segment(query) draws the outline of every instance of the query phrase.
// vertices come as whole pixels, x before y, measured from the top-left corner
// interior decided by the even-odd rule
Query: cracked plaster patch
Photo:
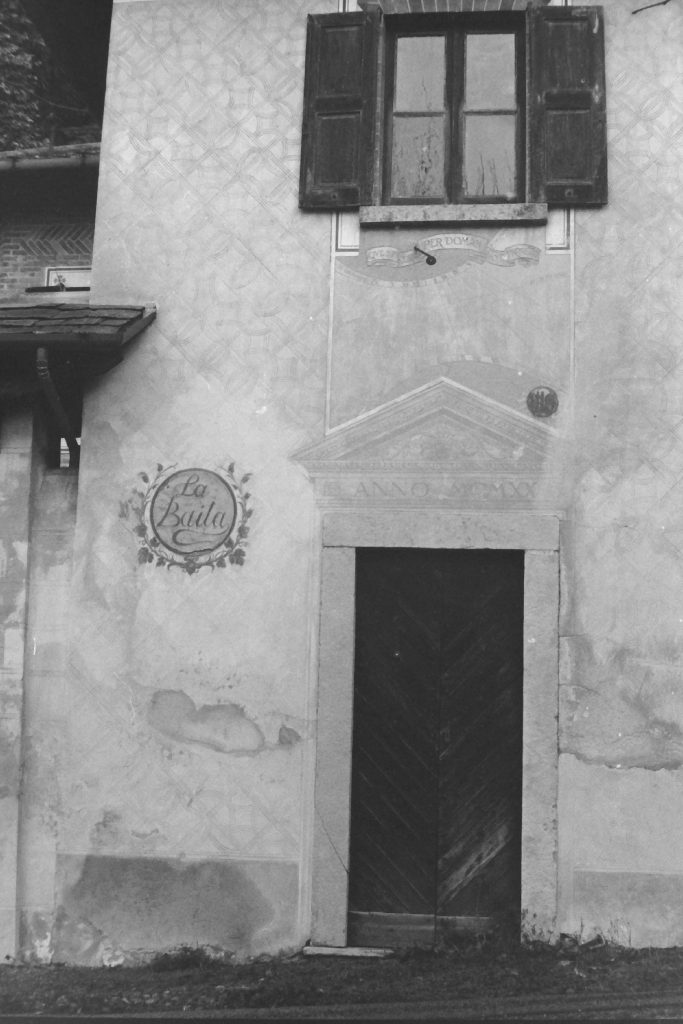
[[[182,691],[168,690],[157,690],[152,697],[148,709],[148,720],[152,726],[164,735],[176,741],[200,744],[220,752],[235,754],[255,754],[265,746],[265,738],[263,732],[255,722],[248,718],[243,708],[236,704],[203,705],[198,708],[192,699]]]
[[[683,706],[679,694],[680,667],[670,651],[670,659],[641,657],[637,652],[623,648],[602,652],[599,660],[587,639],[573,638],[571,685],[561,687],[561,744],[563,752],[570,753],[585,763],[614,768],[640,768],[648,770],[677,769],[683,766]]]

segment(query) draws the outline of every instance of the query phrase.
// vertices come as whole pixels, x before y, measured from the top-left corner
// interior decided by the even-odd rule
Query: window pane
[[[466,56],[465,101],[466,109],[516,109],[515,70],[515,37],[513,33],[503,34],[467,34],[466,39]]]
[[[441,36],[429,36],[425,37],[399,37],[397,41],[394,110],[409,112],[418,111],[442,111],[444,107],[445,67],[445,38]]]
[[[444,119],[442,115],[415,117],[395,117],[393,123],[392,168],[392,196],[396,198],[442,198],[444,191]]]
[[[516,193],[515,115],[465,115],[465,150],[463,192],[468,197],[487,197],[514,198]]]

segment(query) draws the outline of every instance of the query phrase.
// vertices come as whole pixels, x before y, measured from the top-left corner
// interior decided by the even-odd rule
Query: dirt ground
[[[159,957],[144,967],[87,968],[83,967],[0,965],[0,1013],[78,1013],[192,1011],[354,1003],[441,1001],[487,996],[649,993],[660,995],[683,989],[683,948],[634,950],[599,942],[582,944],[570,939],[553,946],[542,943],[520,944],[489,939],[456,943],[439,950],[411,950],[383,959],[302,956],[261,958],[241,963],[217,961],[202,949],[185,948]]]

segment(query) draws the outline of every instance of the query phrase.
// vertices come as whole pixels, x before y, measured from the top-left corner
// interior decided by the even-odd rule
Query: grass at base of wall
[[[457,942],[438,950],[412,949],[384,959],[303,956],[263,957],[240,963],[216,959],[206,951],[187,947],[161,956],[146,966],[101,968],[18,965],[0,966],[0,1011],[4,1013],[89,1013],[178,1012],[313,1005],[356,1004],[462,1000],[478,997],[593,995],[624,995],[647,992],[660,996],[683,989],[683,948],[659,949],[630,949],[598,941],[583,944],[567,939],[555,945],[537,942],[525,945],[485,938],[477,941]]]

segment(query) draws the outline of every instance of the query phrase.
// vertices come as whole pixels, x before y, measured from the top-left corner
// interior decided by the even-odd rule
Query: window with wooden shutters
[[[509,13],[395,16],[382,19],[378,11],[309,16],[302,150],[300,204],[303,209],[361,209],[361,222],[399,222],[414,220],[543,220],[548,203],[563,206],[598,205],[607,201],[603,19],[601,7],[554,8],[530,6],[525,14]]]

